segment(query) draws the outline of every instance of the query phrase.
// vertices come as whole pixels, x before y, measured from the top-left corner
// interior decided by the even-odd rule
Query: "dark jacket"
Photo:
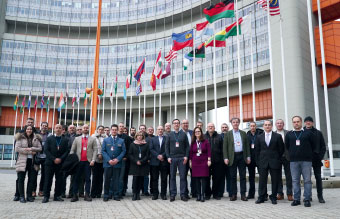
[[[77,167],[79,163],[79,159],[77,155],[78,154],[69,154],[63,163],[62,166],[61,170],[67,175],[72,175],[76,173]]]
[[[166,139],[166,146],[165,144],[166,152],[166,157],[169,158],[178,158],[189,157],[190,145],[188,141],[187,135],[183,132],[181,132],[175,133],[173,130],[168,136]],[[176,147],[176,139],[177,139],[179,143],[179,147]]]
[[[304,130],[300,131],[289,131],[286,135],[285,140],[285,144],[289,153],[290,161],[292,162],[303,161],[312,162],[313,158],[313,154],[315,150],[315,136],[311,131],[307,130]],[[296,141],[298,137],[300,141],[300,145],[296,145]]]
[[[289,152],[286,146],[285,142],[284,141],[285,146],[284,147],[285,150],[282,158],[288,160],[286,161],[290,161],[289,154]],[[284,129],[283,131],[284,133],[284,137],[283,137],[285,141],[285,137],[288,132],[289,131]],[[278,133],[279,134],[276,130],[275,133]]]
[[[46,156],[45,165],[53,165],[56,158],[60,158],[62,161],[63,162],[66,158],[69,152],[68,145],[68,139],[64,137],[61,137],[61,141],[58,149],[57,145],[56,136],[52,135],[48,137],[45,143],[45,152]]]
[[[224,162],[223,159],[223,140],[221,135],[220,135],[215,131],[211,137],[208,131],[207,131],[205,135],[205,138],[208,140],[211,147],[211,162],[213,163],[217,163]]]
[[[129,175],[140,176],[148,176],[150,171],[149,162],[148,162],[150,158],[150,149],[148,143],[139,145],[132,143],[130,146],[128,157],[129,157],[130,163]],[[141,165],[137,165],[137,161],[141,161]],[[141,152],[141,158],[139,158],[139,152]]]
[[[255,134],[256,135],[252,135],[251,131],[249,130],[247,133],[248,140],[250,149],[251,157],[251,162],[256,162],[255,149],[255,142],[257,137],[263,133],[263,130],[257,128]],[[251,146],[254,145],[254,147]]]
[[[229,131],[225,134],[223,144],[223,155],[224,159],[228,159],[229,161],[228,166],[232,166],[233,165],[235,149],[234,151],[234,143],[233,130],[232,130],[230,131]],[[241,142],[242,140],[243,156],[246,163],[248,157],[249,159],[250,157],[250,147],[249,145],[247,136],[245,132],[241,130],[240,129]]]
[[[117,137],[115,143],[112,137],[108,137],[106,138],[105,138],[102,145],[102,149],[101,153],[103,157],[103,166],[104,168],[111,167],[111,166],[108,162],[113,159],[117,159],[120,161],[115,165],[112,167],[116,168],[121,168],[122,164],[121,160],[122,160],[126,153],[126,149],[124,141],[122,138]]]
[[[280,169],[281,167],[281,158],[284,152],[284,144],[281,135],[274,132],[272,132],[271,139],[268,147],[265,141],[265,132],[256,137],[255,143],[256,157],[256,163],[259,168],[266,168],[268,167],[272,169]]]
[[[161,161],[157,158],[158,155],[162,155],[164,159],[165,160],[161,162],[163,163],[161,164],[168,165],[168,162],[166,156],[165,149],[165,145],[166,139],[167,137],[163,135],[162,145],[160,147],[159,140],[159,136],[156,136],[152,138],[149,142],[150,152],[150,165],[153,166],[157,166],[159,165]]]
[[[315,136],[315,149],[313,155],[313,165],[318,165],[322,166],[324,164],[320,161],[324,159],[324,157],[326,150],[326,146],[324,138],[322,132],[313,127],[312,128],[307,130],[311,131]],[[304,129],[306,129],[305,126]]]
[[[124,156],[124,158],[128,158],[128,154],[130,146],[130,145],[133,141],[133,139],[132,139],[127,135],[123,133],[124,134],[117,134],[117,138],[118,137],[124,140],[125,148],[126,148],[126,152]]]

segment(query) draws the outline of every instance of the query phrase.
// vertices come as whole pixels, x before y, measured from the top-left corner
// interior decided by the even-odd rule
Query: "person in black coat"
[[[63,176],[61,169],[63,161],[65,160],[69,152],[68,145],[68,139],[62,136],[62,126],[59,124],[57,124],[54,130],[56,135],[49,136],[45,143],[45,147],[44,151],[46,155],[45,166],[45,176],[44,193],[43,191],[44,197],[42,203],[47,203],[49,200],[53,177],[55,174],[55,188],[54,201],[64,201],[61,197]]]
[[[315,178],[316,182],[317,192],[317,196],[320,203],[325,203],[325,201],[323,197],[323,190],[321,174],[321,168],[323,165],[322,161],[324,157],[326,150],[326,146],[322,132],[313,127],[314,123],[312,117],[308,116],[309,117],[306,117],[304,121],[305,125],[305,130],[310,130],[315,136],[315,145],[316,147],[314,152],[313,155],[312,165]]]
[[[263,125],[265,132],[257,137],[255,141],[255,145],[257,166],[259,167],[259,197],[255,204],[264,203],[267,192],[267,187],[268,171],[271,176],[272,194],[270,197],[272,204],[277,204],[278,178],[279,180],[279,170],[281,167],[281,158],[284,151],[284,144],[281,135],[274,132],[272,132],[272,121],[266,120]]]
[[[149,142],[151,158],[150,159],[151,184],[153,195],[152,200],[157,200],[158,198],[159,192],[158,185],[159,179],[159,175],[161,175],[161,196],[162,200],[166,200],[167,186],[167,182],[168,176],[170,172],[170,167],[168,162],[167,162],[165,150],[165,146],[166,136],[163,135],[163,126],[158,126],[157,131],[158,136],[153,137]]]
[[[130,145],[129,152],[130,167],[129,172],[130,175],[133,175],[133,184],[132,182],[133,195],[132,199],[133,201],[138,200],[140,200],[140,192],[143,186],[144,179],[144,175],[145,176],[149,175],[150,169],[149,170],[149,165],[150,151],[148,143],[145,141],[145,137],[142,132],[138,132],[135,136],[135,141]]]

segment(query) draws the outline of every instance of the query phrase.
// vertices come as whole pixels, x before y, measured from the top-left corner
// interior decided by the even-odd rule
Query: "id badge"
[[[139,158],[140,160],[142,156],[140,152],[139,154]]]
[[[179,145],[179,142],[176,142],[176,146],[178,149]]]
[[[111,151],[114,151],[114,149],[115,148],[111,147]]]
[[[254,144],[251,144],[251,148],[254,149]]]
[[[296,140],[296,146],[300,146],[300,140]]]
[[[201,153],[198,152],[196,155],[199,157]]]
[[[86,151],[88,149],[85,147],[83,147],[83,150]]]
[[[236,145],[239,146],[241,145],[240,142],[236,142]]]

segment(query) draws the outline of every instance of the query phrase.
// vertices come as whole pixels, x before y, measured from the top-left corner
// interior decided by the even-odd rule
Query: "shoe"
[[[291,204],[291,206],[296,206],[301,205],[301,202],[297,200],[294,200]]]
[[[152,200],[157,200],[158,198],[158,196],[154,196],[153,195]]]
[[[96,198],[101,198],[101,194],[97,194],[99,195],[96,195]]]
[[[221,197],[217,196],[213,196],[213,199],[217,200],[221,200]]]
[[[132,201],[136,201],[137,199],[137,195],[138,194],[134,193],[133,192]]]
[[[85,194],[84,201],[86,201],[91,202],[92,200],[92,198],[87,194]]]
[[[201,198],[201,202],[205,202],[206,199],[204,194],[203,196],[202,194]],[[207,198],[207,200],[208,200],[208,199]]]
[[[36,197],[36,192],[32,192],[32,197]]]
[[[14,201],[19,201],[20,199],[20,197],[19,196],[15,196],[13,200]]]
[[[150,196],[150,194],[151,193],[148,192],[144,193],[144,196]]]
[[[117,197],[115,197],[114,199],[115,201],[119,201],[121,200]]]
[[[277,200],[273,198],[272,197],[271,201],[273,205],[276,205],[277,204]]]
[[[318,196],[319,203],[325,203],[325,201],[322,195],[320,196]]]
[[[74,195],[70,194],[67,196],[67,199],[71,199],[73,196]]]
[[[167,199],[166,195],[161,195],[161,199],[163,200],[167,200]]]
[[[307,201],[304,201],[304,206],[307,207],[311,207],[311,204],[309,200],[305,200]]]
[[[197,195],[196,201],[201,201],[201,196],[199,195]]]
[[[175,201],[175,197],[173,196],[170,197],[170,202],[171,202]]]
[[[230,201],[236,201],[237,200],[237,196],[236,195],[232,195],[232,197],[230,197]]]
[[[79,201],[78,195],[74,195],[71,200],[71,202],[75,202]]]
[[[292,195],[287,195],[289,201],[293,201],[294,200]]]
[[[241,196],[241,200],[244,201],[248,201],[247,197],[245,196]]]
[[[43,191],[39,191],[38,195],[39,197],[43,197]]]
[[[26,201],[24,197],[20,197],[20,203],[26,203]]]
[[[182,198],[181,196],[181,200],[185,202],[189,201],[188,200],[187,197],[183,196]]]
[[[250,199],[254,199],[254,195],[248,195],[247,197],[248,201]]]
[[[309,201],[312,202],[313,201],[312,198],[312,196]]]
[[[105,202],[107,202],[109,200],[108,197],[104,197],[103,200]]]
[[[42,201],[42,203],[46,203],[49,202],[49,198],[48,197],[44,197]]]
[[[32,197],[27,197],[27,201],[30,202],[34,202],[35,199]]]
[[[211,196],[207,196],[206,195],[205,200],[210,200]]]
[[[268,201],[268,195],[266,195],[264,199],[266,201]]]
[[[84,194],[80,193],[82,194],[79,194],[79,198],[84,198]]]
[[[57,201],[62,202],[65,200],[60,197],[54,197],[53,201]]]
[[[67,195],[63,194],[62,193],[61,198],[66,198],[66,196]]]
[[[277,200],[283,200],[284,199],[284,195],[282,194],[283,195],[279,194],[277,196]]]
[[[262,199],[257,199],[259,200],[255,200],[257,201],[254,203],[259,204],[266,202]]]
[[[138,192],[136,196],[137,200],[141,200],[140,195]]]

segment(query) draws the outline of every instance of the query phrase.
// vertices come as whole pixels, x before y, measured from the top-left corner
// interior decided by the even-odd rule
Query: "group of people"
[[[15,137],[15,150],[17,154],[16,169],[17,173],[16,190],[14,201],[33,202],[37,195],[43,197],[42,203],[49,202],[52,183],[55,177],[54,201],[63,201],[66,197],[75,203],[82,196],[86,202],[95,198],[102,198],[105,202],[111,199],[119,201],[125,196],[128,186],[128,176],[132,174],[132,201],[141,200],[140,195],[152,196],[152,200],[167,200],[167,189],[169,184],[170,202],[176,201],[177,192],[176,176],[178,171],[180,181],[179,192],[181,201],[188,201],[190,196],[198,201],[203,202],[212,198],[220,201],[226,190],[231,201],[237,201],[237,172],[239,176],[241,201],[255,198],[255,177],[257,168],[259,175],[258,198],[255,203],[259,204],[268,201],[267,182],[269,173],[271,177],[272,192],[269,198],[272,204],[277,204],[277,200],[284,200],[282,176],[282,166],[284,170],[287,190],[287,197],[292,206],[300,205],[301,194],[300,179],[302,174],[304,182],[304,206],[311,207],[312,189],[311,172],[313,167],[317,188],[317,196],[320,203],[325,203],[322,192],[321,167],[326,148],[322,133],[313,127],[313,119],[306,116],[303,128],[301,116],[293,116],[292,121],[294,129],[290,131],[284,130],[284,121],[280,119],[275,121],[276,131],[273,131],[272,121],[264,120],[263,130],[257,127],[255,122],[250,122],[250,129],[247,133],[239,129],[240,121],[237,117],[231,119],[231,131],[226,123],[222,123],[220,135],[215,130],[215,125],[211,123],[206,124],[206,132],[202,132],[203,122],[198,122],[193,130],[189,130],[189,121],[175,119],[170,123],[158,127],[154,136],[154,128],[140,125],[138,131],[132,126],[129,131],[122,123],[114,124],[110,127],[98,126],[95,134],[89,136],[89,127],[86,123],[82,127],[55,125],[53,135],[48,132],[48,123],[42,122],[40,131],[35,129],[33,119],[29,118],[25,127]],[[40,168],[41,176],[38,194],[37,192],[37,176]],[[70,175],[70,183],[68,196],[66,196],[67,179]],[[249,175],[249,190],[247,195],[246,169]],[[25,183],[26,172],[28,179],[25,199]],[[187,179],[190,172],[190,187]]]

